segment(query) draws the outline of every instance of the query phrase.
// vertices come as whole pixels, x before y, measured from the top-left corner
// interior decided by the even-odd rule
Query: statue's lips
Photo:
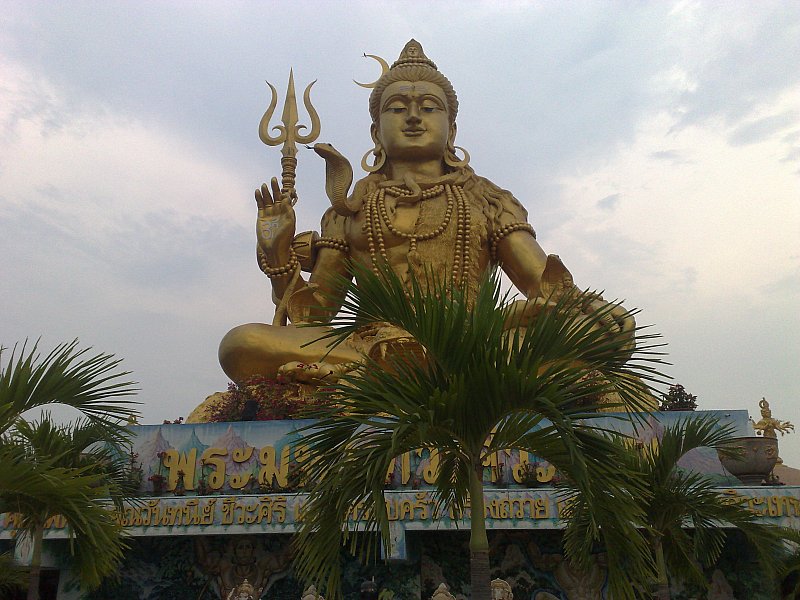
[[[403,134],[408,137],[416,137],[420,136],[426,132],[426,130],[424,129],[404,129]]]

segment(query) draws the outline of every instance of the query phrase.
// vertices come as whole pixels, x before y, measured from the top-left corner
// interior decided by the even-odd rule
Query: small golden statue
[[[776,431],[782,436],[786,433],[793,432],[795,427],[790,421],[781,421],[773,418],[768,401],[763,397],[759,404],[762,419],[755,423],[751,417],[750,420],[757,434],[767,438],[777,438]]]
[[[253,585],[249,583],[246,577],[242,583],[231,590],[226,599],[227,600],[259,600],[256,596],[256,591]]]
[[[370,86],[369,110],[372,120],[370,131],[374,145],[360,162],[367,174],[349,192],[354,173],[349,162],[329,144],[316,144],[312,149],[326,161],[326,192],[332,205],[322,217],[321,235],[309,232],[296,235],[294,168],[296,164],[293,141],[313,141],[319,131],[319,121],[309,99],[310,85],[303,98],[312,122],[311,131],[300,140],[292,79],[287,97],[280,137],[269,136],[269,123],[276,106],[276,92],[260,126],[261,140],[270,145],[285,144],[281,185],[275,177],[255,191],[258,214],[256,222],[257,256],[260,268],[270,279],[277,314],[272,324],[251,323],[234,328],[220,341],[219,358],[223,370],[233,381],[242,382],[254,376],[291,375],[295,380],[314,384],[334,379],[368,356],[377,358],[399,350],[413,350],[413,343],[404,332],[384,327],[331,349],[320,338],[330,330],[326,325],[340,308],[345,295],[330,282],[332,273],[351,280],[353,262],[377,270],[380,264],[388,265],[403,281],[423,281],[430,274],[474,292],[484,273],[497,264],[530,302],[520,301],[513,309],[529,322],[560,292],[575,290],[572,276],[556,255],[547,256],[539,245],[525,209],[512,194],[475,173],[469,164],[469,153],[455,145],[458,101],[454,88],[416,41],[411,39],[391,67],[383,60],[384,73]],[[625,347],[633,347],[634,318],[621,307],[615,305],[603,327]],[[584,311],[591,311],[609,305],[598,294],[585,294]],[[307,281],[301,273],[311,273]]]
[[[795,427],[790,421],[781,421],[773,418],[769,404],[763,396],[759,403],[761,418],[758,422],[754,422],[751,416],[750,420],[757,435],[767,438],[777,439],[776,432],[780,432],[781,436],[794,431]],[[778,479],[773,471],[767,479],[767,483],[777,483]],[[779,456],[776,464],[783,464],[783,459]]]

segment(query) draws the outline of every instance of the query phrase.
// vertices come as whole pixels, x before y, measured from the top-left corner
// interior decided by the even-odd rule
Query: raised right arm
[[[315,243],[316,257],[309,281],[292,294],[288,307],[289,317],[293,323],[308,322],[327,323],[332,319],[341,307],[345,297],[343,279],[348,281],[353,278],[348,268],[349,248],[346,236],[346,217],[337,214],[331,207],[323,216],[321,224],[322,235]]]

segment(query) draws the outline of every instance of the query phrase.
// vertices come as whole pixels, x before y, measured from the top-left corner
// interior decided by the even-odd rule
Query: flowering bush
[[[209,412],[209,422],[220,422],[242,421],[246,415],[249,420],[259,421],[304,418],[304,412],[319,405],[319,400],[312,394],[307,393],[300,384],[286,381],[280,377],[274,379],[258,376],[240,383],[230,383],[222,401],[213,406]]]

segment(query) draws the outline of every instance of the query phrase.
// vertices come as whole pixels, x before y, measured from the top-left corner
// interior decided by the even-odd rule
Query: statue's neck
[[[408,174],[413,180],[425,179],[430,179],[440,177],[445,174],[444,164],[442,160],[435,160],[422,162],[416,161],[393,160],[387,165],[386,174],[390,180],[404,180]]]

